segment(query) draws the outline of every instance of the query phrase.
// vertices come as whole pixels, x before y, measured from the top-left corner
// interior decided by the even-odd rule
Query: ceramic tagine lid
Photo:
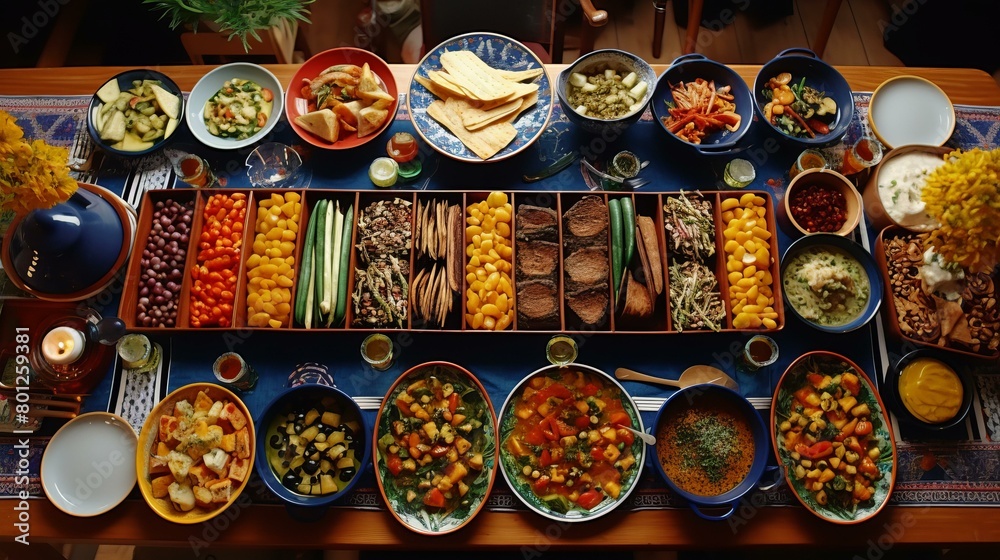
[[[3,254],[4,268],[17,286],[40,298],[58,301],[71,301],[90,297],[104,288],[127,259],[131,251],[135,230],[135,216],[130,207],[114,194],[98,186],[80,183],[77,192],[66,202],[45,210],[37,210],[12,223],[4,241]]]

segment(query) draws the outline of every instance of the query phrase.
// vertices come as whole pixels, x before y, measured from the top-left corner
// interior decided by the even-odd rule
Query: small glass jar
[[[393,362],[393,342],[389,337],[383,334],[378,333],[372,334],[365,338],[361,346],[361,353],[364,360],[374,369],[381,371],[389,369]]]
[[[796,159],[791,168],[789,173],[790,179],[794,178],[800,173],[806,170],[815,168],[826,169],[830,167],[829,163],[823,153],[814,149],[809,149],[803,151]]]
[[[762,335],[755,335],[747,341],[744,347],[743,356],[743,361],[746,366],[752,370],[757,370],[775,363],[778,357],[778,347],[775,341],[769,337]]]
[[[213,365],[213,372],[217,380],[224,385],[240,391],[250,391],[256,386],[258,379],[258,374],[240,355],[234,352],[227,352],[219,356]]]
[[[865,136],[857,141],[854,145],[847,148],[845,152],[842,170],[843,175],[850,175],[858,173],[881,162],[883,152],[881,144],[875,139]]]
[[[755,169],[750,161],[741,158],[737,158],[728,162],[725,167],[723,174],[723,180],[729,187],[741,189],[746,187],[751,184],[756,177]]]
[[[565,366],[575,361],[578,355],[578,347],[576,342],[573,338],[563,335],[556,335],[549,340],[546,347],[546,356],[549,362],[557,366]]]

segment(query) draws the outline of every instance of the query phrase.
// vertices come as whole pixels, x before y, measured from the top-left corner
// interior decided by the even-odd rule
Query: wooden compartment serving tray
[[[517,296],[507,332],[538,332],[678,333],[670,314],[668,235],[664,228],[664,206],[666,199],[682,193],[551,192],[505,191],[511,210],[510,235],[506,242],[512,251],[509,275],[514,295],[518,293],[519,283],[539,280],[518,275],[518,245],[527,243],[518,235],[517,212],[524,204],[553,210],[557,218],[554,239],[559,249],[555,272],[545,279],[554,285],[558,302],[557,316],[542,326],[532,325],[517,313]],[[191,326],[189,309],[192,279],[191,269],[195,266],[207,198],[218,192],[247,194],[247,211],[231,329],[271,329],[248,325],[247,291],[247,259],[252,255],[258,203],[274,194],[286,194],[292,190],[257,190],[207,189],[154,191],[146,193],[140,207],[137,239],[140,243],[128,266],[126,287],[122,297],[122,318],[130,330],[151,332],[158,330],[203,330]],[[613,288],[611,234],[609,226],[603,239],[592,241],[607,250],[608,272],[606,282],[596,281],[607,293],[608,309],[600,324],[586,324],[573,311],[566,298],[581,288],[566,278],[566,259],[577,249],[563,221],[567,211],[586,197],[595,197],[606,209],[611,199],[630,199],[637,215],[649,216],[654,222],[663,289],[653,297],[653,314],[641,319],[622,315],[623,299],[617,302]],[[470,223],[469,207],[487,200],[490,191],[350,191],[331,189],[295,190],[302,198],[294,255],[292,307],[298,290],[308,224],[318,202],[325,199],[353,209],[349,240],[351,244],[346,313],[341,322],[308,329],[292,320],[277,330],[310,331],[363,331],[392,329],[422,331],[464,332],[484,329],[472,329],[468,292],[476,278],[470,263],[470,235],[457,244],[463,249],[460,291],[443,292],[435,304],[447,307],[443,323],[414,315],[413,293],[407,295],[405,319],[400,326],[372,326],[358,315],[354,301],[358,280],[357,267],[362,264],[359,248],[358,216],[370,205],[382,201],[404,200],[410,205],[411,243],[406,259],[408,288],[418,275],[446,265],[445,260],[432,258],[413,247],[412,235],[418,223],[417,209],[435,199],[459,207],[463,232]],[[139,325],[136,318],[142,251],[150,229],[154,203],[169,198],[195,202],[195,210],[176,327],[156,329]],[[705,264],[715,272],[726,313],[720,332],[757,332],[768,328],[736,328],[729,293],[729,277],[726,266],[724,228],[721,207],[724,200],[749,194],[765,199],[763,223],[771,234],[769,256],[776,326],[769,331],[778,331],[784,326],[774,205],[769,193],[760,191],[704,191],[700,192],[712,205],[716,230],[714,262]],[[638,247],[632,261],[626,265],[636,279],[643,279]],[[682,333],[702,333],[715,331],[685,329]]]

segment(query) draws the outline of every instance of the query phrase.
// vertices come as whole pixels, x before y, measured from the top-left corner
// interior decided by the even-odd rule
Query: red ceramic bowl
[[[285,98],[285,111],[288,122],[299,137],[316,147],[333,150],[344,150],[360,146],[380,136],[391,124],[395,117],[398,106],[398,91],[393,75],[386,62],[376,55],[366,50],[350,47],[342,47],[321,52],[308,60],[299,68],[286,89]],[[337,142],[329,142],[307,131],[294,122],[296,117],[309,112],[307,99],[302,96],[303,80],[310,80],[318,76],[323,70],[338,64],[351,64],[363,66],[366,62],[386,92],[395,99],[388,108],[389,116],[377,131],[360,138],[356,133],[343,132]]]

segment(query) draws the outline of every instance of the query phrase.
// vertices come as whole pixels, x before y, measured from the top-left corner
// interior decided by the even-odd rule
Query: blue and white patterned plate
[[[518,117],[514,124],[517,134],[513,141],[488,160],[482,160],[447,129],[427,114],[426,109],[437,97],[416,81],[412,79],[407,98],[407,107],[414,126],[421,138],[435,150],[456,160],[474,163],[490,162],[506,159],[524,150],[536,140],[544,130],[551,115],[553,104],[553,92],[547,75],[544,73],[533,81],[539,85],[537,104]],[[543,66],[539,58],[529,49],[521,43],[508,37],[492,33],[478,32],[457,36],[445,41],[426,54],[416,69],[416,74],[427,78],[429,70],[441,70],[440,55],[445,51],[470,50],[491,67],[503,70],[526,70]]]

